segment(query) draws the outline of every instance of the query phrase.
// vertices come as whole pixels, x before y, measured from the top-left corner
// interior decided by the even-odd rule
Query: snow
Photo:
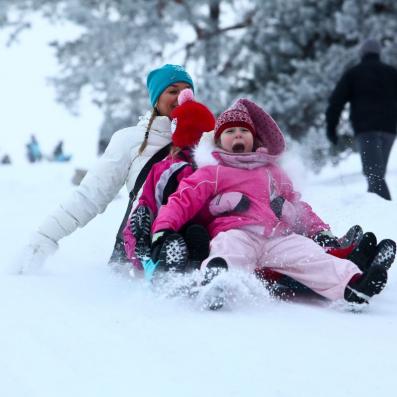
[[[77,27],[71,24],[52,25],[48,22],[36,16],[31,18],[34,29],[28,30],[22,33],[18,42],[9,47],[5,47],[9,36],[9,31],[0,30],[0,74],[2,78],[2,84],[0,92],[0,102],[2,110],[2,121],[0,131],[0,155],[9,154],[13,162],[20,163],[24,161],[25,155],[25,145],[30,139],[30,134],[35,134],[45,154],[51,154],[56,144],[63,138],[65,155],[71,153],[79,162],[81,166],[89,166],[96,155],[99,130],[103,117],[99,109],[89,102],[88,92],[83,92],[79,114],[74,116],[64,107],[55,102],[55,88],[49,83],[48,78],[59,75],[60,71],[52,49],[47,44],[52,40],[58,39],[63,40],[70,39],[76,35]],[[81,145],[82,141],[88,145]]]
[[[357,396],[388,395],[395,387],[397,315],[396,269],[392,267],[387,287],[382,294],[373,298],[369,307],[361,313],[348,312],[337,305],[277,302],[265,297],[262,301],[249,301],[230,310],[215,312],[202,311],[187,301],[166,299],[152,293],[143,281],[130,279],[111,272],[106,263],[112,247],[114,236],[125,209],[127,194],[123,191],[102,216],[98,216],[84,228],[61,241],[60,248],[39,274],[18,276],[9,273],[9,267],[33,230],[48,212],[72,190],[71,181],[76,163],[66,164],[43,163],[31,165],[23,163],[0,167],[2,205],[0,209],[0,250],[2,254],[0,273],[0,396],[13,396],[179,396]],[[396,238],[396,201],[387,202],[374,195],[365,193],[365,181],[361,175],[359,157],[355,154],[337,167],[328,167],[318,176],[300,168],[305,177],[295,176],[304,197],[331,226],[335,234],[343,234],[352,224],[360,223],[365,231],[373,230],[379,238]],[[390,159],[388,180],[392,195],[397,198],[397,151],[395,146]],[[298,159],[290,156],[297,163]]]
[[[24,36],[24,45],[1,51],[0,71],[4,79],[0,99],[7,106],[2,115],[1,149],[10,153],[14,165],[0,167],[0,253],[0,397],[140,396],[144,397],[249,396],[293,397],[306,396],[389,396],[395,388],[397,316],[397,279],[395,265],[390,271],[388,284],[384,292],[373,299],[369,308],[361,313],[350,313],[335,305],[276,302],[264,295],[263,300],[248,300],[230,310],[215,312],[201,311],[189,302],[162,298],[152,293],[144,282],[116,275],[106,265],[118,227],[126,207],[127,193],[123,190],[105,212],[61,242],[58,251],[37,275],[10,275],[10,266],[28,239],[30,233],[42,220],[72,189],[71,180],[76,168],[94,159],[100,115],[85,103],[79,118],[71,118],[61,107],[55,106],[53,93],[48,86],[43,92],[43,75],[54,75],[55,66],[42,42],[50,35],[44,26],[37,39],[35,30]],[[373,230],[379,238],[396,238],[396,201],[388,202],[365,192],[365,182],[360,172],[360,162],[356,153],[336,168],[328,167],[318,176],[302,167],[296,151],[288,155],[286,165],[303,196],[332,227],[335,234],[341,235],[352,225],[360,223],[365,231]],[[70,164],[44,163],[29,165],[24,158],[24,145],[33,131],[48,153],[60,138],[65,140],[65,152],[75,155]],[[388,180],[392,195],[397,200],[397,144],[389,162]]]

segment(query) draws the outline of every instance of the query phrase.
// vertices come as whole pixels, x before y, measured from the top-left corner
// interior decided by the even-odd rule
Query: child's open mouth
[[[241,143],[237,143],[232,146],[232,151],[235,153],[243,153],[245,150],[245,145]]]

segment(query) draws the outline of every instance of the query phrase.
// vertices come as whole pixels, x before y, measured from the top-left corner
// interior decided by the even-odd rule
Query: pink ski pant
[[[331,300],[343,299],[346,286],[354,275],[362,273],[358,267],[351,261],[335,257],[326,253],[322,248],[309,238],[295,234],[285,236],[268,238],[250,231],[238,229],[233,229],[218,234],[211,242],[210,255],[202,264],[202,270],[213,257],[221,257],[226,260],[229,269],[244,269],[252,273],[258,267],[268,267],[282,274],[289,276],[310,288],[317,293]]]

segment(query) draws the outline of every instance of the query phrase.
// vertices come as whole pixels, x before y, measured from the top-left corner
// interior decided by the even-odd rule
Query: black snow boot
[[[211,283],[214,279],[222,273],[228,270],[228,266],[226,262],[222,257],[216,257],[211,259],[207,265],[205,270],[204,279],[202,282],[202,286],[205,286]],[[210,310],[219,310],[224,306],[226,297],[225,296],[225,290],[221,286],[217,285],[211,289],[209,293],[207,291],[206,297],[206,301],[204,306]]]
[[[384,178],[379,176],[373,175],[369,175],[367,179],[368,179],[368,192],[376,193],[378,195],[386,200],[391,200],[391,195],[388,187],[386,182]]]
[[[362,239],[363,237],[363,231],[360,225],[355,225],[351,227],[350,227],[346,234],[338,239],[339,245],[340,243],[340,248],[345,248],[353,246],[357,246]]]
[[[207,258],[209,254],[210,238],[209,234],[206,228],[201,225],[197,224],[192,224],[187,227],[183,233],[183,236],[186,243],[189,255],[188,257],[189,261],[188,267],[191,270],[199,269],[202,262]]]
[[[377,246],[375,250],[375,254],[371,264],[372,267],[378,265],[382,266],[387,270],[390,268],[395,259],[396,253],[396,244],[393,240],[389,239],[383,239]]]
[[[149,208],[145,206],[139,206],[134,212],[131,217],[131,230],[134,236],[136,241],[135,250],[135,255],[139,260],[144,261],[151,257],[151,253],[150,234],[151,230],[152,220],[152,216],[151,212]]]
[[[346,287],[344,295],[344,299],[349,302],[361,304],[368,303],[369,299],[373,296],[380,293],[384,288],[386,284],[387,280],[387,270],[382,266],[377,265],[373,265],[364,273],[360,277],[355,280],[350,282]]]
[[[208,284],[217,276],[223,272],[228,270],[228,266],[226,261],[223,258],[219,257],[215,257],[209,261],[206,267],[204,276],[204,280],[202,281],[202,285],[204,286]]]
[[[186,270],[186,266],[188,257],[188,252],[186,244],[182,236],[178,233],[174,233],[167,236],[159,252],[157,269],[155,270],[166,271],[173,270],[177,272],[183,272]]]
[[[363,236],[360,242],[356,248],[348,255],[347,259],[351,261],[357,265],[362,272],[366,272],[368,269],[375,255],[377,244],[377,240],[375,235],[371,232],[366,232]]]

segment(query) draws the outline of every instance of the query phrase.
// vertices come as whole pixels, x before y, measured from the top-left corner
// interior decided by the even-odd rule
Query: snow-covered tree
[[[251,76],[241,88],[239,92],[248,92],[274,116],[284,131],[293,137],[301,140],[306,135],[305,142],[313,153],[325,152],[323,142],[314,138],[313,131],[317,131],[325,139],[325,124],[324,115],[330,93],[345,69],[359,60],[358,55],[360,45],[364,38],[373,37],[379,39],[384,47],[384,58],[391,63],[397,63],[395,55],[397,40],[395,34],[397,27],[397,2],[390,0],[369,0],[365,1],[353,0],[283,0],[264,2],[257,0],[258,11],[255,15],[253,25],[245,39],[245,47],[250,47],[252,56],[251,63]],[[345,121],[341,123],[340,132],[350,135],[351,131],[345,115]],[[346,138],[340,141],[346,143]]]
[[[392,0],[203,0],[72,0],[0,0],[0,26],[12,28],[11,39],[29,25],[29,17],[34,10],[53,22],[68,21],[80,27],[80,33],[73,40],[52,42],[61,68],[59,75],[53,78],[59,100],[73,110],[83,90],[88,89],[95,103],[102,108],[104,116],[101,135],[108,136],[117,129],[131,124],[149,105],[145,91],[145,79],[149,70],[165,63],[182,63],[195,77],[198,98],[204,101],[216,112],[222,111],[240,96],[250,97],[265,107],[282,127],[283,131],[294,139],[304,140],[307,147],[307,157],[324,158],[328,149],[324,131],[324,114],[329,95],[344,70],[358,60],[358,49],[363,38],[374,37],[383,43],[385,61],[396,63],[397,2]],[[339,130],[347,134],[351,133],[345,116]]]
[[[13,27],[12,38],[24,28],[29,27],[29,12],[36,11],[53,21],[69,21],[81,28],[80,33],[75,39],[64,42],[54,41],[50,44],[54,47],[61,69],[60,74],[52,79],[57,89],[58,100],[72,110],[76,108],[82,90],[88,88],[95,103],[103,109],[104,118],[101,135],[106,136],[123,126],[130,125],[149,105],[145,89],[146,76],[149,70],[166,63],[183,63],[196,78],[199,97],[216,111],[222,109],[228,101],[225,77],[217,75],[222,63],[229,55],[223,51],[238,45],[239,38],[233,41],[232,32],[243,28],[251,23],[249,5],[237,15],[233,12],[233,8],[238,1],[224,0],[209,0],[198,2],[194,0],[133,0],[0,0],[0,23],[4,26]]]

